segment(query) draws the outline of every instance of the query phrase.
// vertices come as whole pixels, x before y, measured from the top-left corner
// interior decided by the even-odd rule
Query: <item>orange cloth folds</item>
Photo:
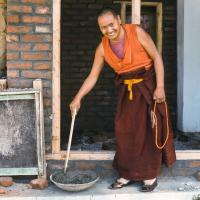
[[[125,44],[124,49],[125,55],[123,59],[118,58],[116,54],[111,50],[109,39],[105,37],[102,38],[102,44],[103,46],[105,59],[108,64],[113,68],[115,72],[119,74],[125,72],[133,71],[141,68],[145,68],[147,69],[151,67],[153,62],[152,61],[152,60],[142,45],[139,41],[137,37],[136,29],[136,25],[131,24],[127,24],[123,26],[123,27],[125,31]]]

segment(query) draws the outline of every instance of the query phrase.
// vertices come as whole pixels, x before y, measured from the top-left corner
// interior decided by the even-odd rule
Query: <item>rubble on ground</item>
[[[7,187],[12,186],[14,183],[12,177],[0,177],[0,186]]]
[[[43,178],[36,178],[38,179],[31,180],[30,184],[30,188],[33,189],[43,189],[48,187],[48,183],[47,179]]]

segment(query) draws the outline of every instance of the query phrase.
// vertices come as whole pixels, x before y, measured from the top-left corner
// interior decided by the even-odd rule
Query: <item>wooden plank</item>
[[[35,98],[33,94],[14,94],[12,95],[0,95],[0,101],[11,100],[21,100],[30,99],[34,99]]]
[[[46,168],[45,151],[45,147],[44,130],[44,119],[43,102],[43,91],[42,80],[40,79],[35,79],[37,80],[33,81],[33,85],[34,89],[40,90],[39,91],[39,95],[38,99],[39,103],[39,130],[40,128],[39,135],[39,153],[40,153],[39,158],[40,165],[41,167],[39,171],[39,176],[45,178],[46,178],[47,174],[46,173]]]
[[[39,114],[40,116],[39,109],[39,94],[37,94],[39,93],[35,94],[35,103],[36,119],[35,124],[36,128],[37,144],[37,151],[38,167],[38,175],[40,176],[42,172],[41,170],[42,168],[41,155],[40,140],[40,119],[38,118],[40,118]]]
[[[142,6],[155,6],[156,8],[159,4],[163,4],[159,2],[141,2]]]
[[[113,1],[113,3],[120,3],[121,5],[122,1]],[[123,3],[127,3],[126,4],[131,2],[129,1],[123,1]]]
[[[141,5],[148,6],[157,6],[161,3],[159,2],[147,2],[141,1]],[[121,3],[119,4],[125,3],[127,5],[132,5],[132,2],[130,1],[114,1],[114,3]]]
[[[90,151],[70,151],[70,160],[112,160],[114,156],[114,151],[99,151],[101,152],[94,151],[96,152]],[[60,153],[56,154],[50,154],[46,155],[46,159],[49,160],[65,160],[67,153],[67,151],[61,151]]]
[[[12,95],[17,94],[15,95],[26,94],[32,94],[39,93],[39,91],[33,90],[19,90],[21,91],[13,90],[8,90],[6,91],[0,92],[0,96],[3,95]]]
[[[157,43],[156,45],[160,54],[162,55],[162,32],[163,34],[162,27],[162,20],[163,22],[162,15],[162,9],[163,11],[162,7],[162,3],[158,3],[158,5],[156,7],[156,14],[157,18],[156,16],[157,21],[157,25],[156,29],[157,35]]]
[[[95,151],[71,151],[70,154],[70,160],[113,160],[115,152],[116,151],[103,151],[99,152]],[[200,150],[176,150],[177,161],[178,160],[200,160]],[[60,153],[56,154],[50,154],[46,155],[46,159],[49,160],[65,160],[66,152],[67,151],[61,151]]]
[[[38,175],[38,168],[36,167],[32,167],[34,168],[0,168],[0,176],[6,176],[4,175],[8,176],[23,175]]]
[[[176,150],[177,161],[178,160],[200,160],[200,150]]]
[[[140,20],[141,10],[141,0],[132,0],[132,23],[135,24],[140,24]]]
[[[59,153],[60,151],[60,102],[60,22],[61,10],[60,12],[61,6],[61,0],[56,0],[58,1],[53,1],[53,66],[52,91],[52,109],[53,113],[52,128],[52,152],[55,153]]]
[[[121,3],[121,20],[122,24],[125,24],[126,22],[126,3],[122,2]]]

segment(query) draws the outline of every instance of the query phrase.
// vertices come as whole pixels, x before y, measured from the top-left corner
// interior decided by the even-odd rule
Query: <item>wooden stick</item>
[[[70,133],[68,143],[67,154],[65,162],[64,173],[66,173],[66,170],[68,165],[70,150],[71,144],[73,131],[74,127],[75,118],[76,114],[76,108],[75,111],[73,114],[71,124]]]
[[[122,2],[121,5],[121,18],[122,24],[125,24],[126,22],[126,3]]]

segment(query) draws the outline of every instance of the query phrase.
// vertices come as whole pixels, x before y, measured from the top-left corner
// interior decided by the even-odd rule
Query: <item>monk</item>
[[[114,183],[109,186],[110,189],[118,189],[128,185],[134,181],[143,181],[141,192],[149,192],[154,190],[157,185],[157,176],[159,175],[161,166],[163,163],[170,167],[174,163],[176,159],[173,141],[173,135],[166,102],[165,98],[164,81],[164,68],[162,59],[151,38],[141,27],[131,24],[122,25],[120,17],[112,8],[103,8],[98,15],[98,25],[103,35],[102,40],[96,49],[95,56],[91,71],[73,100],[70,104],[71,114],[80,109],[82,98],[91,91],[97,81],[105,61],[112,67],[116,74],[115,82],[118,94],[117,110],[115,120],[116,152],[113,163],[113,167],[119,172],[119,177]]]

